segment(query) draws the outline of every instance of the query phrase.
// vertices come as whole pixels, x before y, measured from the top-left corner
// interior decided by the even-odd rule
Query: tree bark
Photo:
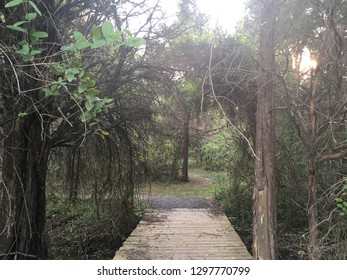
[[[255,161],[255,183],[253,195],[253,257],[256,259],[276,259],[276,189],[274,177],[275,132],[274,111],[274,92],[275,52],[274,41],[277,1],[275,0],[264,0],[261,8],[259,70],[257,100],[256,125],[256,134],[255,149],[257,157]]]
[[[190,116],[190,112],[188,111],[185,112],[185,117],[184,121],[183,130],[182,150],[182,156],[183,160],[182,169],[182,179],[184,182],[188,182],[189,180],[188,175],[188,171],[189,151],[189,132]]]
[[[45,121],[36,114],[33,114],[22,120],[18,118],[16,122],[5,127],[5,131],[7,136],[4,142],[3,173],[3,181],[1,187],[1,200],[0,227],[2,231],[0,233],[0,257],[3,259],[48,259],[48,252],[45,235],[45,225],[46,207],[45,186],[48,158],[50,150],[50,143],[46,141],[45,133],[42,129],[42,122]]]
[[[307,211],[308,215],[309,235],[309,246],[308,250],[309,258],[313,260],[319,259],[318,238],[318,219],[317,196],[316,169],[317,155],[318,155],[317,146],[317,136],[316,113],[316,97],[318,86],[318,77],[317,73],[311,75],[311,83],[309,99],[309,104],[310,108],[309,113],[310,121],[310,125],[308,130],[309,134],[309,145],[308,168],[308,198]]]
[[[69,198],[72,202],[76,202],[76,201],[78,197],[79,175],[80,174],[79,170],[81,154],[80,153],[80,148],[78,147],[73,147],[71,152],[72,153],[68,155],[69,157],[68,161],[69,159],[68,165],[69,169],[67,171],[67,182],[69,193]]]

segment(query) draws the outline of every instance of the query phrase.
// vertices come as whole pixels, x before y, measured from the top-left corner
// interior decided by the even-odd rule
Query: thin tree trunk
[[[318,77],[316,71],[315,75],[311,75],[312,79],[311,78],[310,98],[309,103],[310,109],[310,113],[309,140],[310,149],[309,153],[308,162],[308,204],[307,206],[309,230],[309,249],[308,247],[309,258],[313,260],[315,259],[319,259],[318,238],[318,219],[317,196],[316,171],[317,152],[316,119],[316,110],[315,106],[317,90],[318,86]]]
[[[182,179],[184,182],[188,182],[189,180],[188,175],[188,171],[189,151],[189,129],[190,119],[190,115],[189,111],[186,111],[185,116],[183,128],[183,132],[182,149],[182,156],[183,160],[182,169]]]
[[[276,192],[274,176],[274,156],[275,140],[274,103],[274,81],[275,63],[274,56],[275,52],[274,45],[274,39],[277,1],[269,0],[263,0],[261,10],[260,45],[259,70],[257,100],[256,127],[256,153],[257,157],[255,161],[255,183],[253,197],[253,257],[256,259],[276,259]]]
[[[80,154],[80,148],[78,147],[74,147],[71,154],[69,154],[69,162],[68,164],[69,168],[67,171],[67,177],[69,192],[69,198],[72,202],[76,202],[78,195],[79,177],[80,171],[79,173],[80,159],[81,155]]]

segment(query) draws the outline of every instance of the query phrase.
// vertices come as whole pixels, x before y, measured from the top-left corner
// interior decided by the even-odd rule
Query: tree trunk
[[[310,125],[308,130],[309,132],[309,143],[310,147],[308,159],[308,199],[307,210],[308,214],[309,236],[309,249],[308,247],[309,258],[313,260],[319,259],[318,238],[318,219],[317,196],[316,171],[316,166],[318,151],[317,153],[316,116],[316,109],[315,104],[318,85],[318,77],[317,73],[311,75],[311,83],[309,100],[310,112]]]
[[[256,127],[256,141],[255,145],[257,157],[255,161],[255,183],[253,197],[253,257],[256,259],[276,259],[276,192],[274,176],[274,154],[275,140],[274,103],[274,89],[275,57],[274,40],[277,1],[269,0],[263,0],[261,10],[260,45],[259,70],[257,100]]]
[[[188,174],[188,170],[189,150],[189,129],[190,119],[190,115],[189,111],[186,111],[185,116],[183,128],[183,132],[182,149],[182,156],[183,160],[182,169],[182,179],[184,182],[188,182],[189,181]]]
[[[78,195],[79,177],[80,171],[79,173],[80,160],[81,156],[80,149],[79,147],[73,147],[71,153],[70,155],[69,153],[68,165],[69,169],[67,171],[67,182],[69,193],[69,198],[72,202],[76,202]]]
[[[45,133],[42,129],[43,122],[48,121],[41,118],[35,113],[22,119],[18,118],[17,121],[12,123],[4,128],[6,138],[4,142],[3,171],[3,182],[1,186],[1,200],[0,227],[2,231],[0,237],[0,255],[2,259],[48,259],[48,253],[45,235],[45,226],[46,206],[45,187],[48,157],[50,149],[50,145],[46,140]],[[6,107],[11,108],[10,104]]]

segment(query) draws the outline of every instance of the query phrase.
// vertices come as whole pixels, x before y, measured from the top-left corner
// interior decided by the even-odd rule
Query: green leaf
[[[102,39],[100,40],[98,40],[94,41],[94,42],[91,46],[92,49],[94,49],[102,47],[106,45],[107,45],[108,42],[106,40]]]
[[[92,44],[90,42],[86,41],[80,41],[82,42],[77,42],[76,45],[77,49],[80,50],[90,47]]]
[[[70,68],[73,69],[78,69],[78,73],[81,67],[83,67],[83,64],[78,60],[74,60],[76,61],[72,61],[71,66]],[[68,60],[68,57],[67,58]]]
[[[115,42],[122,42],[122,35],[120,31],[116,31],[111,37]]]
[[[29,114],[26,112],[20,112],[18,115],[18,117],[23,118]]]
[[[112,23],[108,21],[107,21],[102,24],[102,30],[103,34],[105,37],[106,38],[112,36],[114,33],[114,28]]]
[[[8,8],[16,6],[23,3],[23,0],[15,0],[8,2],[5,6],[5,8]]]
[[[58,65],[54,65],[50,68],[50,72],[56,74],[60,74],[62,73],[62,69],[59,64]]]
[[[94,106],[93,103],[88,100],[87,100],[85,104],[85,107],[87,111],[91,111],[92,110]]]
[[[21,54],[23,56],[30,56],[31,54],[29,44],[26,42],[22,44],[22,49],[15,52],[18,54]]]
[[[85,72],[83,78],[85,81],[86,81],[93,78],[94,77],[93,73],[89,72]]]
[[[347,215],[345,212],[340,212],[339,214],[340,216],[344,216]]]
[[[129,37],[131,38],[127,38],[125,43],[126,43],[127,46],[132,47],[139,47],[145,44],[146,44],[146,40],[142,39],[144,38],[134,37]]]
[[[88,124],[90,127],[98,124],[99,123],[95,121],[93,122],[93,121]]]
[[[67,76],[66,77],[67,81],[71,83],[75,78],[73,74],[69,73],[65,75]]]
[[[80,94],[77,93],[77,90],[74,90],[73,93],[73,95],[76,101],[81,102],[82,102],[83,98]]]
[[[94,114],[89,111],[87,111],[83,113],[80,118],[82,122],[87,122],[93,118],[94,116]]]
[[[37,13],[28,13],[25,15],[25,19],[28,21],[30,21],[36,18],[37,17]]]
[[[343,208],[343,204],[339,204],[341,203],[337,204],[337,207],[342,208]]]
[[[102,98],[100,101],[99,99],[96,103],[95,101],[94,107],[94,110],[97,112],[105,106],[105,102]]]
[[[37,31],[37,32],[30,33],[30,36],[37,38],[46,38],[48,37],[48,33],[46,32],[41,31]]]
[[[78,93],[84,93],[82,92],[86,91],[87,88],[85,84],[81,84],[79,85],[77,91],[78,89]]]
[[[105,104],[109,104],[113,102],[114,100],[110,98],[104,98],[103,101],[104,99]]]
[[[22,57],[24,62],[26,62],[33,61],[34,57],[33,55],[29,54],[27,55],[23,55]]]
[[[94,78],[94,77],[93,73],[89,72],[84,72],[84,74],[81,78],[81,81],[85,82],[89,81],[89,80]]]
[[[85,70],[81,69],[78,75],[78,76],[81,80],[82,78],[83,77],[85,72],[83,71]]]
[[[27,30],[23,28],[17,26],[11,25],[7,25],[6,27],[10,29],[22,32],[27,33]]]
[[[95,88],[91,88],[87,90],[87,94],[89,95],[89,98],[97,96],[100,92],[101,91]]]
[[[87,81],[86,82],[86,86],[87,84],[88,88],[92,88],[95,87],[96,82],[94,82],[96,81],[91,79]]]
[[[87,41],[86,37],[80,32],[76,31],[73,33],[73,36],[77,42],[80,41]]]
[[[59,95],[58,90],[57,92],[57,87],[55,86],[51,86],[53,87],[48,87],[43,89],[43,93],[44,92],[46,96],[55,96]]]
[[[22,49],[23,53],[28,54],[30,53],[30,47],[28,42],[24,42],[22,45]]]
[[[107,136],[109,135],[109,132],[101,129],[99,130],[102,135]]]
[[[80,70],[79,68],[68,68],[65,73],[66,79],[69,81],[67,82],[71,82],[75,79],[75,75],[78,74],[79,74]]]
[[[41,17],[42,15],[42,13],[41,12],[35,3],[31,1],[28,1],[28,2],[35,10]]]
[[[93,25],[91,30],[93,38],[93,42],[95,42],[101,39],[101,33],[99,29],[96,25]]]
[[[24,24],[28,22],[29,21],[21,21],[17,22],[13,25],[17,27]]]
[[[76,75],[74,74],[79,74],[80,70],[79,68],[69,68],[68,67],[67,72]]]
[[[61,47],[61,51],[72,50],[76,49],[75,48],[75,45],[73,44],[69,44],[71,45],[66,45]]]
[[[336,198],[335,201],[337,202],[341,202],[344,201],[340,198]]]
[[[30,54],[34,56],[41,53],[43,51],[39,50],[32,50],[31,52],[32,53]]]

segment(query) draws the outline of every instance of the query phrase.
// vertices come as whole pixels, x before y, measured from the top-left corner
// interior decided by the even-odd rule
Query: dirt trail
[[[154,195],[149,194],[142,196],[143,200],[150,206],[150,208],[156,209],[171,210],[177,208],[188,208],[193,209],[202,208],[206,209],[215,207],[212,199],[209,199],[195,196],[190,194],[190,195],[183,197],[179,197],[171,195]],[[201,176],[195,173],[191,172],[189,179],[189,182],[178,185],[173,184],[172,186],[173,188],[177,186],[185,190],[194,190],[211,185],[213,182],[211,179]]]

